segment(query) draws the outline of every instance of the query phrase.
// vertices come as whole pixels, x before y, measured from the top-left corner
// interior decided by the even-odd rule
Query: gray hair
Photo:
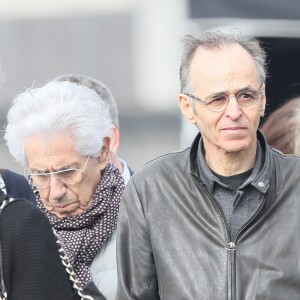
[[[180,75],[181,93],[188,93],[192,92],[191,82],[189,76],[191,64],[197,49],[201,47],[207,50],[214,49],[220,49],[224,47],[229,45],[238,44],[244,48],[253,58],[257,69],[259,79],[262,85],[265,82],[267,74],[266,65],[266,54],[264,50],[259,43],[255,38],[242,35],[239,31],[234,31],[231,33],[225,33],[217,31],[218,32],[205,32],[201,34],[196,36],[192,35],[186,35],[184,38],[184,42],[185,50],[182,59],[180,69]]]
[[[46,138],[50,135],[54,135],[58,133],[69,133],[74,139],[76,151],[83,156],[87,156],[98,157],[101,152],[104,138],[112,136],[112,124],[107,103],[99,101],[99,97],[92,89],[68,82],[51,82],[42,87],[27,90],[15,98],[12,106],[9,110],[7,118],[8,121],[4,137],[8,146],[10,152],[18,162],[25,163],[24,145],[26,138],[37,136]]]
[[[65,74],[57,77],[52,81],[60,81],[58,82],[67,81],[72,82],[89,88],[94,90],[104,102],[106,102],[109,106],[110,115],[113,123],[118,129],[119,125],[118,110],[116,102],[109,88],[103,83],[95,79],[88,76],[82,75],[69,74]]]

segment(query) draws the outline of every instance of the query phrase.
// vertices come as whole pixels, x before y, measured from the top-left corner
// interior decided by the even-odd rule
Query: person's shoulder
[[[12,171],[8,169],[1,169],[1,175],[7,187],[18,185],[21,184],[21,185],[29,188],[28,182],[27,182],[26,178],[22,175]]]
[[[278,166],[284,170],[293,170],[295,169],[298,173],[300,166],[300,157],[296,155],[292,154],[285,154],[278,150],[271,147],[270,148],[270,152],[271,156]]]
[[[297,163],[298,161],[300,164],[300,156],[293,154],[286,154],[281,151],[270,146],[269,145],[270,153],[276,158],[281,159],[289,161],[293,161]]]
[[[25,179],[24,176],[12,171],[8,169],[1,169],[1,176],[5,179],[21,180],[22,182]]]
[[[2,212],[1,217],[1,231],[5,232],[6,236],[12,235],[12,237],[18,235],[18,236],[22,235],[26,236],[30,233],[36,234],[38,231],[38,237],[41,237],[41,235],[45,235],[47,230],[50,231],[50,224],[45,216],[34,204],[29,201],[22,199],[17,199],[6,205]]]
[[[176,171],[181,172],[185,169],[189,163],[190,148],[180,151],[171,152],[160,156],[148,162],[133,174],[132,178],[137,178],[141,177],[144,178],[148,176],[148,175],[152,177],[155,176],[160,176],[164,174],[168,174],[176,172]]]
[[[29,200],[34,203],[35,203],[35,197],[31,188],[26,178],[22,175],[12,171],[8,169],[1,169],[1,175],[4,181],[6,188],[8,194],[16,198],[23,198]]]
[[[39,218],[37,219],[47,220],[46,216],[31,202],[24,199],[17,198],[10,202],[12,203],[7,204],[3,212],[3,217],[9,219],[21,220],[25,218],[31,217],[34,219]]]

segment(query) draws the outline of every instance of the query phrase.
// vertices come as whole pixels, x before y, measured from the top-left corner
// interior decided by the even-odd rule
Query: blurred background
[[[115,96],[119,110],[121,138],[120,155],[134,171],[148,161],[167,152],[180,150],[188,146],[196,133],[196,129],[181,117],[177,103],[177,95],[179,91],[179,68],[182,51],[182,39],[185,34],[194,34],[206,30],[225,30],[235,27],[241,28],[243,32],[253,35],[261,40],[269,55],[269,76],[267,83],[268,114],[290,97],[299,94],[300,80],[300,2],[296,0],[251,0],[150,0],[50,0],[0,0],[0,61],[5,79],[0,88],[0,166],[22,173],[21,168],[9,154],[3,140],[3,130],[5,126],[7,112],[15,96],[29,87],[42,85],[61,74],[72,73],[91,76],[106,83]]]

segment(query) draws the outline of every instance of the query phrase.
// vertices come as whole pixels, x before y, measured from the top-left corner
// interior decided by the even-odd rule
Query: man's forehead
[[[82,162],[81,161],[85,158],[76,150],[73,138],[72,137],[66,136],[61,136],[53,137],[46,139],[35,136],[36,137],[27,138],[24,147],[25,154],[26,160],[28,165],[47,165],[60,166],[75,165]]]
[[[217,68],[219,64],[224,65],[234,63],[236,64],[243,63],[244,66],[247,67],[247,63],[251,65],[256,65],[253,58],[246,49],[241,46],[237,44],[233,44],[231,45],[225,46],[221,48],[209,49],[205,49],[202,47],[198,47],[192,60],[191,64],[191,68],[197,68],[197,66],[204,68],[204,70],[208,68],[211,69]]]
[[[76,152],[75,141],[71,134],[63,133],[56,133],[58,134],[44,135],[34,135],[26,137],[24,141],[24,146],[25,152],[33,152],[40,153],[42,152],[48,155],[51,155],[51,153],[64,152],[69,153]]]
[[[70,157],[48,156],[37,158],[33,158],[31,156],[27,157],[27,166],[32,170],[37,170],[45,172],[57,171],[66,169],[75,168],[80,168],[84,162],[85,157]]]
[[[254,86],[258,84],[259,79],[257,69],[253,58],[246,50],[239,45],[231,45],[225,48],[208,50],[201,48],[198,49],[192,62],[190,70],[190,77],[192,86],[194,90],[201,88],[209,89],[213,88],[217,92],[225,91],[232,88],[237,89],[243,86]]]

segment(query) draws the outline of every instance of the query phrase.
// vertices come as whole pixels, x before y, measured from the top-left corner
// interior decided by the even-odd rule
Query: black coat
[[[45,215],[36,207],[28,201],[17,200],[7,206],[2,213],[0,220],[0,234],[2,247],[2,251],[4,275],[5,284],[8,291],[8,299],[13,300],[78,300],[79,296],[74,291],[65,269],[59,257],[57,244],[49,223]]]
[[[29,200],[34,203],[36,203],[34,194],[26,179],[23,175],[18,174],[7,169],[0,169],[0,174],[4,181],[8,195],[10,195],[15,198],[23,198]]]

